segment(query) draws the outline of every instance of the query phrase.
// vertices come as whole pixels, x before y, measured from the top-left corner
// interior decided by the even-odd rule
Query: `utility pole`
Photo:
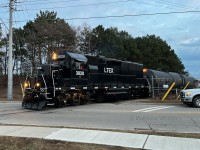
[[[9,46],[8,61],[8,80],[7,95],[7,100],[13,100],[13,52],[12,47],[13,43],[12,30],[12,21],[13,5],[13,0],[10,0],[9,5]]]
[[[5,66],[4,67],[5,71],[5,75],[7,75],[7,59],[8,47],[8,43],[6,37],[5,40],[4,40],[6,45],[6,49],[5,60]]]

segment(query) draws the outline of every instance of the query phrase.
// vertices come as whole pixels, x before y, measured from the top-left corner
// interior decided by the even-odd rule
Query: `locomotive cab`
[[[53,63],[59,65],[59,74],[60,76],[58,80],[58,84],[67,89],[82,89],[83,87],[87,87],[88,83],[88,68],[86,64],[87,63],[87,59],[84,55],[80,54],[71,53],[71,52],[62,51],[58,53],[57,58],[58,59],[53,60]]]
[[[87,59],[84,55],[72,53],[64,51],[58,53],[53,53],[52,58],[52,63],[48,65],[41,65],[38,69],[37,79],[35,85],[38,85],[35,87],[25,89],[25,95],[22,104],[23,107],[27,108],[42,109],[45,105],[49,104],[53,104],[57,107],[67,104],[73,105],[77,103],[80,104],[86,104],[89,98],[87,91],[87,84],[88,79],[87,74],[87,67],[86,65]]]

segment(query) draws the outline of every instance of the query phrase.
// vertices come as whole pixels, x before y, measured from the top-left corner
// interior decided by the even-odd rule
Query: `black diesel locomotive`
[[[38,72],[37,76],[36,81],[32,87],[27,82],[24,92],[24,98],[22,104],[22,106],[26,108],[41,109],[48,104],[54,104],[57,108],[63,105],[86,104],[90,98],[98,102],[103,102],[107,98],[113,98],[115,97],[123,99],[127,99],[135,97],[148,97],[150,93],[150,87],[147,78],[143,78],[143,65],[138,63],[128,61],[124,61],[115,59],[107,58],[103,56],[95,56],[72,53],[64,50],[52,54],[52,63],[47,65],[42,65],[38,68]]]

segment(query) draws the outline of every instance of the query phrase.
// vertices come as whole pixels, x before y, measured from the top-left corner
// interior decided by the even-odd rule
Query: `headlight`
[[[58,56],[56,53],[53,53],[52,56],[52,60],[57,60]]]
[[[192,92],[186,92],[186,96],[191,96],[192,94]]]
[[[40,83],[36,83],[36,87],[40,87]]]
[[[29,85],[26,81],[24,84],[24,88],[27,88]]]

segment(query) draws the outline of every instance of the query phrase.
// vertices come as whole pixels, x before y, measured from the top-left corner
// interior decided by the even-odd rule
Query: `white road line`
[[[161,108],[165,106],[155,106],[157,107],[152,107],[141,109],[133,111],[131,112],[141,112],[147,110],[157,108]]]
[[[150,110],[142,111],[145,112],[149,112],[159,110],[169,108],[174,107],[176,106],[170,106],[168,107],[158,108]]]
[[[151,107],[137,110],[131,112],[148,112],[157,110],[169,108],[174,107],[176,106],[157,106],[155,107]]]

